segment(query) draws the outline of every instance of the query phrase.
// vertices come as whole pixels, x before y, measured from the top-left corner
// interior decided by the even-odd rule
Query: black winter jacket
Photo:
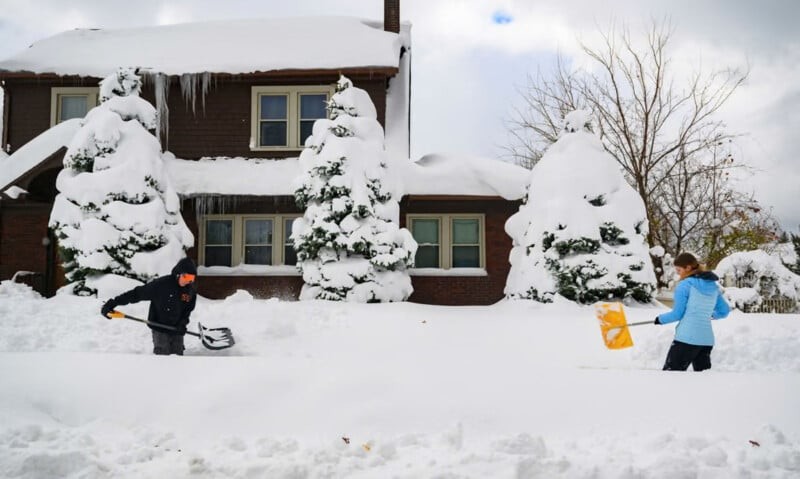
[[[178,276],[183,273],[196,274],[196,268],[193,262],[188,258],[184,258],[176,264],[170,275],[160,277],[146,284],[135,288],[108,301],[107,306],[115,307],[142,301],[151,301],[147,320],[181,329],[184,333],[151,326],[149,327],[156,331],[175,334],[184,334],[191,313],[195,307],[196,299],[196,287],[194,282],[181,288],[178,282]]]

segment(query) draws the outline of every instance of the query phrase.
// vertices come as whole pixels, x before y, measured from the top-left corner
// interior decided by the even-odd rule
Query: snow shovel
[[[596,315],[600,323],[601,332],[606,346],[610,349],[622,349],[634,346],[628,327],[648,324],[652,324],[652,321],[646,321],[627,324],[622,302],[612,302],[610,303],[598,303],[595,305]]]
[[[108,316],[114,319],[127,319],[162,328],[178,332],[182,332],[199,338],[205,348],[212,350],[219,350],[228,348],[233,346],[235,342],[231,332],[229,328],[207,328],[198,322],[198,327],[199,333],[181,329],[159,323],[137,318],[118,311],[111,311]]]

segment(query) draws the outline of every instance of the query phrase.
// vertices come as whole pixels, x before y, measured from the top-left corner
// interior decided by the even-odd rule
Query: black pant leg
[[[663,370],[682,371],[686,371],[693,360],[695,355],[694,346],[678,341],[673,341],[667,355]]]
[[[158,331],[153,330],[152,335],[154,348],[153,350],[154,354],[159,355],[169,355],[171,350],[170,339],[170,335],[166,333]]]
[[[692,362],[692,366],[694,371],[700,371],[707,370],[711,368],[711,362],[710,355],[713,348],[712,346],[698,346],[699,350],[695,358]]]
[[[184,351],[184,335],[178,334],[175,335],[171,335],[170,354],[183,355]]]

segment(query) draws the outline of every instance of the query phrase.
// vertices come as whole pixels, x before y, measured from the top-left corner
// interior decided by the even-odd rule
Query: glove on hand
[[[654,324],[657,325],[663,324],[660,321],[660,320],[658,316],[655,319]]]
[[[107,319],[112,319],[108,317],[108,314],[113,311],[116,306],[116,304],[112,301],[114,300],[109,300],[102,306],[101,310],[101,314]]]

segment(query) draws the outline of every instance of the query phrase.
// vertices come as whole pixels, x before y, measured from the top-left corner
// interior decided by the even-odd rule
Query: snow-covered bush
[[[399,205],[387,174],[383,130],[378,122],[375,108],[366,91],[354,87],[348,78],[341,77],[328,107],[329,118],[316,121],[300,158],[303,174],[297,179],[295,197],[298,205],[306,210],[304,216],[294,221],[292,237],[305,283],[300,298],[366,302],[403,301],[414,291],[406,269],[412,265],[417,246],[409,231],[398,227]]]
[[[729,301],[739,309],[748,312],[757,308],[765,301],[787,301],[794,302],[796,308],[789,308],[796,310],[798,301],[800,301],[800,277],[786,268],[778,257],[773,256],[762,250],[735,253],[723,259],[717,266],[715,270],[716,274],[722,278],[726,286],[725,294]]]
[[[164,166],[159,142],[151,132],[157,126],[157,115],[153,106],[139,97],[141,80],[133,69],[121,69],[100,82],[100,105],[92,109],[82,121],[82,126],[68,147],[56,184],[58,191],[50,218],[50,225],[55,231],[59,242],[60,254],[71,291],[75,294],[109,296],[123,289],[167,273],[193,243],[194,238],[181,217],[179,199],[171,184]]]
[[[800,235],[796,235],[792,234],[789,242],[780,244],[778,246],[778,252],[784,265],[795,274],[800,275]]]
[[[558,141],[552,145],[532,171],[526,200],[518,212],[507,221],[505,228],[514,241],[510,257],[511,267],[505,290],[508,298],[551,302],[557,293],[570,300],[585,304],[612,298],[631,299],[649,303],[655,290],[655,277],[645,237],[648,229],[643,201],[625,180],[618,166],[587,126],[590,116],[588,111],[576,111],[566,116],[564,128]]]

